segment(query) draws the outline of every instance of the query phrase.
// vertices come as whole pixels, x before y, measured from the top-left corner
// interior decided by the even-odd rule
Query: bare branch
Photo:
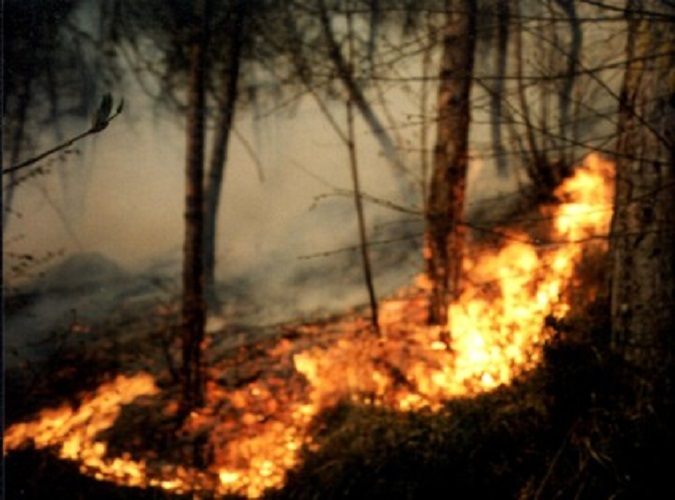
[[[11,167],[4,168],[1,174],[5,175],[30,166],[57,152],[67,149],[75,143],[90,135],[96,134],[104,130],[123,110],[123,99],[119,104],[117,110],[110,116],[111,109],[108,107],[108,100],[104,98],[101,103],[103,105],[99,107],[92,126],[86,131],[76,136],[71,139],[48,150]],[[112,102],[110,100],[109,105],[112,106]],[[104,115],[107,108],[107,116]]]

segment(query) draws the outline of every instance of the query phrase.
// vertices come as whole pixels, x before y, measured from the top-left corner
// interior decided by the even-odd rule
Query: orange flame
[[[471,280],[458,300],[450,306],[448,328],[452,335],[451,350],[438,340],[439,332],[430,328],[415,328],[413,336],[408,332],[403,340],[388,331],[383,345],[377,341],[342,338],[329,349],[314,349],[295,356],[296,368],[312,382],[315,400],[322,406],[348,394],[361,393],[374,394],[401,409],[436,406],[449,397],[474,393],[509,383],[515,375],[533,366],[538,361],[544,337],[544,322],[548,315],[563,317],[570,308],[563,295],[573,276],[576,264],[581,261],[584,248],[581,243],[606,233],[611,215],[613,185],[611,181],[612,163],[596,155],[590,155],[574,174],[553,193],[563,202],[549,209],[553,228],[552,242],[539,250],[526,234],[510,233],[508,243],[498,251],[481,253],[464,261],[465,273]],[[388,359],[407,379],[392,388],[391,365],[382,370],[382,364],[371,360]],[[383,318],[388,313],[385,304]]]
[[[78,461],[84,473],[125,485],[155,486],[178,491],[209,490],[218,494],[239,493],[255,499],[266,489],[282,486],[286,471],[298,464],[298,449],[311,444],[307,429],[310,422],[320,411],[346,397],[404,410],[439,406],[450,397],[478,393],[510,382],[516,375],[534,366],[540,360],[542,343],[546,340],[545,319],[548,315],[563,317],[571,307],[564,294],[573,283],[575,265],[583,259],[583,243],[607,232],[611,211],[613,164],[594,154],[554,193],[561,203],[549,208],[552,225],[551,241],[541,247],[531,243],[529,235],[510,232],[508,242],[498,251],[485,251],[465,260],[465,273],[470,279],[459,299],[450,306],[451,350],[438,340],[439,330],[421,325],[419,311],[426,307],[422,297],[391,300],[381,304],[382,337],[364,334],[368,326],[363,318],[345,320],[330,327],[339,333],[332,342],[318,340],[302,351],[290,341],[281,341],[270,354],[284,360],[306,379],[299,385],[285,378],[272,375],[231,391],[214,382],[216,376],[209,382],[207,407],[189,417],[184,429],[206,429],[214,452],[213,463],[205,472],[185,466],[149,466],[150,461],[133,460],[128,456],[114,458],[106,457],[107,444],[96,439],[98,434],[114,423],[122,407],[140,396],[159,393],[150,375],[121,376],[97,389],[75,410],[68,406],[43,410],[34,421],[16,424],[5,430],[5,453],[31,441],[38,449],[56,445],[60,457]],[[226,400],[229,418],[220,410]],[[604,239],[597,242],[602,247],[606,246]]]
[[[121,375],[111,382],[101,385],[91,397],[86,399],[76,410],[67,405],[54,409],[46,409],[41,412],[39,418],[32,422],[15,424],[6,430],[4,436],[4,451],[16,449],[30,438],[36,448],[57,447],[60,458],[76,460],[81,463],[81,472],[92,473],[96,478],[112,480],[133,486],[145,486],[148,481],[144,479],[145,463],[117,458],[109,460],[105,458],[107,447],[105,443],[96,440],[97,434],[113,425],[121,410],[122,405],[128,404],[139,396],[155,394],[157,390],[153,378],[145,373],[129,377]]]

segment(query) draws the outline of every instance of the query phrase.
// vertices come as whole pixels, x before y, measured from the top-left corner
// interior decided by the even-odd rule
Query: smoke
[[[110,310],[107,305],[154,276],[171,282],[178,292],[184,227],[184,118],[160,109],[136,83],[129,83],[115,98],[125,97],[125,111],[106,130],[77,144],[79,155],[71,154],[49,165],[50,174],[26,180],[17,190],[13,221],[5,238],[5,282],[10,288],[22,286],[25,293],[41,294],[28,310],[22,310],[5,324],[8,337],[30,339],[68,321],[70,309],[87,309],[91,321],[102,319]],[[226,315],[256,322],[278,321],[316,312],[332,312],[368,302],[356,248],[358,237],[347,150],[311,97],[305,96],[292,112],[238,109],[235,124],[238,133],[232,136],[219,217],[217,254],[218,278]],[[365,124],[359,120],[357,130],[359,168],[363,191],[376,199],[416,209],[417,213],[404,213],[372,203],[365,205],[370,239],[395,241],[371,246],[376,290],[381,297],[409,282],[421,270],[422,196],[401,197],[397,178]],[[471,133],[472,153],[468,190],[468,210],[470,218],[488,204],[490,212],[503,209],[518,190],[520,170],[514,154],[510,178],[498,177],[490,153],[489,111],[477,85],[473,97],[477,104]],[[59,263],[54,258],[26,272],[14,272],[15,256],[30,255],[34,262],[61,250],[65,257],[77,254],[96,254],[120,267],[125,277],[110,285],[101,274],[100,283],[110,295],[87,292],[54,299],[35,277],[42,269]],[[414,185],[419,182],[419,116],[420,89],[409,83],[384,89],[385,100],[395,123],[388,123],[389,130],[405,139],[399,144],[410,172],[407,180]],[[78,188],[68,192],[84,192],[83,204],[74,218],[68,211],[69,201],[59,182],[58,170],[63,170]],[[334,103],[329,107],[337,123],[346,128],[344,104]],[[67,123],[62,129],[67,138],[87,128],[85,123]],[[599,130],[581,121],[580,138]],[[20,315],[43,318],[40,324],[15,321]],[[77,291],[77,279],[69,284],[68,275],[62,275],[63,286]],[[35,149],[42,150],[53,145],[48,135]],[[433,117],[433,98],[429,98],[428,117]],[[433,121],[429,118],[428,137],[433,138]],[[419,70],[405,68],[415,75]],[[432,149],[432,139],[425,146]]]
[[[151,293],[147,280],[153,277],[168,281],[175,292],[179,291],[182,244],[184,229],[184,118],[164,112],[156,115],[155,104],[141,90],[131,87],[124,94],[125,112],[104,131],[76,145],[79,152],[51,164],[48,174],[28,180],[18,188],[15,209],[21,218],[10,227],[4,243],[10,255],[31,255],[33,263],[48,254],[62,252],[64,257],[50,259],[21,275],[13,272],[11,262],[4,270],[7,284],[30,298],[30,305],[13,313],[4,325],[10,344],[19,349],[44,337],[54,330],[67,329],[75,312],[80,321],[102,321],[123,298]],[[252,120],[248,110],[239,113],[231,143],[218,222],[217,275],[227,315],[257,323],[290,319],[305,314],[334,311],[367,302],[358,253],[358,234],[346,148],[311,99],[304,99],[293,113],[280,113],[263,120]],[[419,270],[419,225],[406,241],[373,247],[377,291],[383,296],[407,281]],[[410,203],[399,198],[396,177],[363,124],[359,124],[358,139],[361,183],[365,192],[376,198],[396,203]],[[371,204],[366,207],[369,230],[373,239],[399,236],[411,228],[409,216]],[[81,213],[69,219],[57,169],[66,170],[85,192]],[[344,108],[338,104],[331,108],[337,121],[344,124]],[[98,288],[82,287],[82,274],[98,283]],[[76,123],[69,127],[66,135],[74,135],[86,125]],[[113,265],[120,269],[116,274],[108,272]],[[258,143],[258,148],[252,153],[249,145]],[[101,265],[84,265],[92,259]]]

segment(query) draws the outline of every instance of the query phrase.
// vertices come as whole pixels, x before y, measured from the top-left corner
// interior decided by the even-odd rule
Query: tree
[[[448,304],[451,299],[458,296],[465,233],[462,220],[465,196],[468,161],[468,136],[471,113],[470,108],[470,97],[474,60],[476,13],[475,1],[467,0],[453,0],[450,5],[442,40],[442,55],[439,78],[437,132],[427,214],[427,243],[428,249],[427,270],[432,283],[432,291],[430,299],[430,324],[447,325]]]
[[[498,2],[497,7],[494,11],[496,27],[496,48],[494,52],[495,76],[490,92],[491,132],[493,147],[493,152],[499,175],[506,175],[508,171],[508,163],[502,135],[503,107],[504,91],[508,52],[510,13],[510,6],[508,1]]]
[[[572,111],[572,106],[573,102],[572,95],[575,82],[577,69],[581,60],[581,54],[583,39],[583,35],[574,0],[555,0],[566,15],[570,28],[570,42],[567,56],[566,67],[563,73],[562,83],[558,90],[559,123],[558,132],[562,138],[558,140],[562,161],[568,163],[571,158],[566,158],[565,151],[569,149],[569,144],[563,143],[567,139],[573,137],[574,129]]]
[[[675,104],[675,32],[672,23],[675,7],[653,0],[642,2],[628,0],[626,10],[628,27],[627,64],[621,96],[618,124],[615,211],[612,226],[611,252],[612,262],[611,310],[612,320],[612,348],[644,375],[650,386],[659,381],[672,389],[673,347],[673,327],[675,320]]]
[[[350,70],[350,64],[343,55],[330,22],[329,11],[324,0],[319,0],[318,5],[318,14],[324,39],[326,44],[326,50],[328,58],[334,67],[334,69],[348,94],[348,99],[354,104],[380,144],[384,155],[395,169],[405,172],[405,166],[389,134],[366,97],[354,76],[354,72]],[[377,23],[378,15],[381,7],[375,1],[370,7],[372,13],[371,20],[371,34],[377,30],[372,25]],[[368,52],[371,59],[375,44],[375,39],[372,34],[368,41]],[[350,35],[350,43],[353,43],[353,37]]]
[[[188,100],[186,126],[186,182],[185,231],[183,273],[182,342],[183,382],[183,404],[186,411],[203,405],[205,393],[205,378],[202,355],[205,323],[204,274],[204,162],[207,62],[208,32],[208,18],[210,11],[210,0],[196,0],[190,23],[190,63],[188,89]]]
[[[228,4],[228,18],[225,31],[227,37],[224,49],[225,57],[219,62],[221,66],[221,75],[217,84],[220,90],[218,98],[218,114],[210,161],[210,166],[205,188],[204,253],[205,281],[205,291],[207,303],[210,310],[217,310],[220,306],[216,292],[216,242],[217,222],[225,169],[227,162],[227,153],[235,112],[238,95],[241,62],[245,31],[248,20],[248,2],[244,0],[231,0]]]
[[[374,331],[380,333],[378,306],[372,276],[371,265],[367,245],[367,237],[364,212],[359,179],[353,109],[357,96],[351,91],[347,100],[347,121],[348,128],[346,144],[349,152],[350,171],[354,189],[354,198],[357,215],[364,279],[368,291],[371,314],[371,324]],[[353,81],[354,70],[353,66],[354,58],[354,32],[352,15],[348,14],[347,18],[349,39],[348,64],[345,69],[349,74],[348,80]],[[328,27],[328,20],[324,17],[324,25]]]
[[[281,9],[283,22],[282,31],[268,30],[260,31],[266,46],[276,48],[277,53],[290,63],[290,73],[283,76],[284,85],[300,83],[305,88],[312,87],[310,93],[316,92],[334,102],[338,98],[351,99],[358,113],[379,145],[381,153],[391,167],[394,177],[398,184],[400,198],[410,201],[415,173],[411,171],[396,135],[384,118],[389,118],[388,113],[379,111],[370,93],[377,84],[388,79],[385,74],[393,68],[394,61],[399,62],[411,55],[409,39],[423,16],[444,4],[441,0],[420,0],[414,6],[406,0],[361,0],[350,2],[339,0],[286,1]],[[343,24],[334,21],[351,14],[359,27],[353,37],[356,61],[353,67],[364,70],[350,73],[345,48],[350,39]],[[400,30],[396,35],[397,41],[410,52],[406,54],[404,48],[392,49],[391,41],[386,38],[387,28]],[[388,55],[378,62],[376,55],[383,45]],[[275,67],[274,71],[283,74],[285,70]]]

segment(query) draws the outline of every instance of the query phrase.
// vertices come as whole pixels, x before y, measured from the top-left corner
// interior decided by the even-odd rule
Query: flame
[[[113,425],[123,407],[139,397],[159,394],[151,375],[141,373],[129,377],[121,375],[86,397],[76,410],[68,405],[42,411],[33,421],[15,424],[4,432],[4,453],[31,442],[38,448],[55,447],[61,458],[78,461],[82,472],[100,479],[135,486],[155,486],[179,492],[206,491],[218,494],[239,493],[255,499],[267,489],[282,486],[286,471],[297,465],[299,448],[312,445],[307,429],[313,418],[323,409],[345,398],[409,411],[425,407],[437,408],[450,397],[480,393],[510,382],[515,376],[535,366],[541,356],[541,347],[546,338],[545,320],[547,316],[563,317],[571,308],[567,295],[574,285],[575,266],[582,260],[588,242],[605,249],[607,241],[597,237],[606,233],[611,213],[613,164],[597,155],[591,155],[554,193],[561,202],[544,210],[551,220],[550,237],[545,245],[535,243],[527,233],[510,231],[503,248],[479,252],[464,261],[466,280],[460,298],[449,306],[450,349],[439,339],[440,329],[424,326],[422,319],[427,306],[422,294],[392,299],[381,305],[382,335],[378,338],[368,333],[368,324],[364,318],[348,318],[327,326],[307,326],[297,342],[281,341],[267,353],[275,361],[264,375],[238,389],[229,389],[217,381],[223,369],[212,366],[207,391],[207,406],[186,419],[180,432],[204,432],[214,456],[208,469],[198,470],[184,465],[156,464],[157,459],[133,460],[130,456],[108,457],[106,444],[97,437]],[[327,338],[327,333],[335,333],[333,340]]]
[[[156,394],[157,390],[153,378],[145,373],[132,376],[119,375],[111,382],[101,385],[93,395],[83,401],[76,410],[66,404],[58,408],[42,410],[38,419],[32,422],[14,424],[4,432],[4,452],[20,447],[27,439],[31,439],[35,447],[42,448],[53,446],[58,447],[58,454],[61,458],[80,461],[82,473],[92,473],[98,479],[107,479],[134,486],[144,486],[148,483],[145,479],[145,462],[136,462],[127,458],[106,459],[107,444],[97,440],[97,435],[112,426],[120,413],[122,405],[128,404],[139,396]]]
[[[613,184],[612,180],[613,164],[597,155],[590,155],[571,178],[567,179],[553,194],[562,202],[546,209],[552,224],[552,236],[545,246],[533,244],[528,234],[509,232],[506,245],[497,251],[485,251],[464,260],[464,274],[469,278],[459,299],[450,305],[448,330],[451,334],[451,350],[439,341],[439,331],[428,328],[417,328],[402,339],[389,330],[383,342],[343,338],[328,349],[314,349],[296,356],[296,366],[312,383],[314,400],[321,406],[347,394],[374,394],[385,402],[401,409],[437,406],[450,397],[477,393],[509,382],[518,374],[534,366],[539,359],[545,332],[543,327],[547,316],[562,317],[571,309],[563,294],[572,283],[576,264],[582,260],[585,241],[595,242],[598,247],[606,248],[606,241],[600,237],[606,234],[612,212]],[[398,373],[404,373],[406,379],[392,385],[391,368],[391,362]],[[388,359],[384,365],[376,359]]]

